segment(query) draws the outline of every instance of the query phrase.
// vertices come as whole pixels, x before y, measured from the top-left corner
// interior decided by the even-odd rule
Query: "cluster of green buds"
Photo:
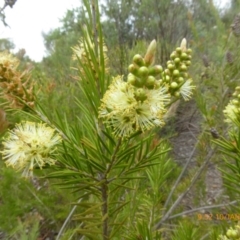
[[[231,100],[230,101],[226,107],[223,112],[225,116],[227,122],[231,123],[236,121],[237,119],[240,123],[240,86],[237,86],[235,89],[235,91],[232,96],[233,96],[233,99]]]
[[[187,72],[190,65],[191,65],[192,51],[191,49],[186,47],[187,43],[185,38],[184,38],[181,43],[180,47],[177,47],[172,53],[170,56],[170,60],[168,62],[167,60],[167,65],[166,69],[162,72],[160,82],[162,82],[168,84],[169,88],[169,92],[172,96],[179,97],[180,95],[180,90],[182,85],[188,80],[192,81],[192,80]]]
[[[136,99],[140,101],[144,101],[147,98],[144,89],[157,89],[160,87],[160,83],[158,78],[157,78],[163,71],[163,69],[161,65],[154,65],[155,56],[156,48],[156,40],[153,40],[150,44],[144,57],[143,58],[140,54],[136,54],[133,58],[133,59],[132,63],[128,66],[129,73],[127,78],[127,82],[135,87],[136,90],[135,95]]]
[[[136,92],[135,97],[139,100],[144,101],[146,97],[145,90],[143,89],[157,89],[163,85],[168,88],[168,92],[171,96],[179,98],[181,95],[185,100],[189,100],[192,94],[192,91],[195,87],[191,85],[192,80],[188,73],[188,69],[191,64],[192,53],[191,49],[186,47],[187,43],[186,39],[184,38],[181,43],[180,47],[177,47],[172,53],[165,69],[160,65],[154,65],[154,61],[156,49],[156,42],[154,39],[151,43],[148,48],[146,55],[143,58],[140,54],[136,54],[133,58],[133,62],[128,66],[129,73],[126,81],[136,88]]]
[[[238,224],[233,228],[231,227],[227,230],[226,235],[220,235],[218,238],[218,240],[235,240],[240,239],[240,225]]]

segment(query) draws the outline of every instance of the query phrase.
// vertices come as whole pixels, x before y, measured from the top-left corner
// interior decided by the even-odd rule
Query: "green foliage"
[[[11,236],[11,239],[38,239],[36,238],[44,233],[41,231],[49,231],[49,227],[56,231],[58,230],[60,224],[68,213],[70,206],[66,208],[65,202],[69,203],[69,200],[74,198],[69,196],[65,197],[66,192],[64,193],[56,187],[50,186],[48,181],[35,178],[30,181],[21,178],[21,175],[17,173],[12,169],[4,167],[3,163],[1,163],[0,174],[1,179],[0,192],[0,197],[1,201],[0,208],[1,215],[0,216],[0,230],[7,236]]]
[[[199,229],[198,226],[195,225],[187,220],[184,220],[180,222],[179,225],[174,232],[173,236],[171,238],[172,240],[183,239],[190,240],[195,239],[199,239],[200,235]]]
[[[195,193],[205,192],[205,168],[209,160],[209,153],[214,155],[210,160],[220,168],[226,185],[231,190],[230,201],[239,197],[240,147],[239,122],[234,130],[225,135],[228,126],[223,121],[224,116],[223,111],[239,79],[239,53],[238,40],[225,29],[230,19],[230,12],[226,13],[227,18],[222,20],[220,14],[210,1],[192,1],[191,7],[184,1],[135,1],[105,1],[102,7],[105,21],[100,21],[97,1],[84,0],[84,7],[68,11],[62,21],[62,26],[44,35],[45,43],[48,53],[42,63],[36,64],[33,73],[37,101],[34,108],[16,115],[9,115],[14,121],[28,119],[45,122],[59,133],[63,139],[56,164],[52,169],[36,170],[36,174],[43,175],[62,188],[44,186],[39,190],[10,169],[2,167],[0,174],[2,179],[0,187],[0,228],[12,239],[38,239],[43,231],[42,218],[46,219],[46,228],[60,229],[57,239],[165,239],[215,239],[228,228],[227,223],[214,221],[209,222],[199,221],[193,213],[200,213],[204,200],[195,196],[190,205],[190,210],[185,210],[185,206],[181,201],[195,183]],[[187,171],[188,163],[182,168],[172,160],[170,140],[157,139],[156,131],[144,133],[137,132],[129,138],[117,138],[112,132],[112,128],[98,119],[99,107],[112,79],[117,74],[124,74],[126,79],[127,67],[136,53],[144,54],[149,43],[153,38],[160,40],[155,61],[165,67],[171,51],[179,44],[182,38],[187,36],[194,53],[191,74],[197,85],[195,100],[203,118],[200,126],[196,126],[202,131],[196,144],[198,151],[196,165]],[[166,125],[164,139],[177,133],[174,119]],[[77,54],[77,60],[73,60],[72,47],[78,45],[86,55]],[[219,130],[218,139],[211,141],[209,129],[214,127]],[[212,150],[216,143],[223,155]],[[11,44],[3,40],[1,46],[11,48]],[[239,212],[239,209],[229,207],[229,211]],[[32,209],[36,209],[37,215],[31,215]],[[107,58],[104,43],[108,46]],[[194,207],[200,205],[199,210],[194,211]],[[65,218],[67,226],[62,224]],[[37,182],[44,183],[37,178]],[[216,213],[222,210],[217,208]]]

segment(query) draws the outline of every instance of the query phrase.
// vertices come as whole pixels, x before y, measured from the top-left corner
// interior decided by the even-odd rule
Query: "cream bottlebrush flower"
[[[185,83],[184,81],[184,84],[180,87],[179,91],[181,96],[182,96],[185,101],[186,101],[190,100],[193,93],[193,91],[195,88],[196,87],[192,85],[192,81],[193,80],[189,79],[188,80],[187,79]]]
[[[23,177],[28,177],[32,175],[32,172],[35,167],[39,167],[40,169],[47,164],[51,165],[55,164],[55,160],[50,157],[55,152],[57,144],[61,142],[61,137],[51,128],[42,123],[25,122],[16,125],[14,129],[9,131],[9,135],[3,142],[4,150],[1,151],[3,158],[7,166],[10,166],[19,171],[23,170]]]
[[[224,110],[223,112],[225,116],[225,121],[229,123],[235,122],[240,116],[240,112],[238,106],[238,101],[236,100],[231,100]]]
[[[167,92],[167,88],[163,87],[156,89],[151,90],[146,88],[141,88],[141,93],[143,93],[145,97],[144,101],[137,100],[136,93],[137,88],[128,83],[123,81],[121,77],[116,77],[108,90],[105,94],[102,100],[102,104],[99,110],[99,118],[103,118],[107,124],[113,127],[114,134],[117,136],[128,136],[135,132],[139,130],[142,131],[148,130],[156,126],[160,126],[164,125],[163,116],[165,112],[165,107],[170,101],[170,96]]]

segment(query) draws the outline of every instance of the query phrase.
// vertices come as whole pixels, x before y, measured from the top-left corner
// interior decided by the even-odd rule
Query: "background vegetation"
[[[237,147],[240,142],[239,136],[228,138],[228,127],[224,120],[223,111],[233,94],[235,87],[239,85],[240,67],[240,18],[235,19],[240,10],[240,0],[232,0],[229,8],[220,10],[211,1],[203,0],[179,1],[135,0],[106,0],[100,4],[101,18],[104,40],[108,50],[109,70],[112,76],[127,75],[128,66],[136,53],[144,54],[151,40],[156,39],[158,43],[156,61],[164,66],[173,50],[179,45],[184,36],[193,51],[192,64],[190,70],[196,89],[193,100],[179,103],[164,128],[156,130],[151,148],[155,147],[159,142],[164,141],[164,147],[173,149],[163,157],[167,163],[145,172],[145,179],[156,179],[149,185],[140,180],[128,188],[134,189],[127,198],[135,200],[125,211],[133,212],[129,222],[148,216],[147,222],[139,222],[123,235],[121,239],[146,239],[140,237],[147,236],[151,239],[217,239],[219,234],[223,234],[240,220],[239,191],[239,180],[238,155],[229,155],[233,150],[217,139],[232,143]],[[59,239],[59,231],[64,226],[64,232],[60,239],[86,239],[77,230],[81,224],[80,217],[67,222],[66,229],[64,223],[78,199],[77,194],[58,187],[58,180],[45,180],[40,173],[30,181],[23,180],[20,175],[0,162],[0,239]],[[20,52],[16,55],[21,61],[20,69],[32,69],[31,77],[35,82],[39,101],[42,106],[48,106],[44,110],[51,120],[57,122],[61,119],[63,123],[76,124],[76,115],[79,119],[83,118],[75,101],[74,96],[84,103],[84,94],[78,85],[78,61],[73,59],[72,47],[76,46],[83,35],[82,26],[86,23],[84,7],[79,2],[79,7],[68,11],[61,21],[62,26],[43,35],[48,56],[37,64]],[[148,231],[149,216],[159,211],[155,217],[157,227],[161,229],[159,235],[152,236]],[[10,128],[22,119],[22,115],[7,112],[6,120]],[[0,51],[12,50],[15,45],[6,39],[0,39]],[[81,206],[76,208],[74,214],[81,214]],[[228,168],[229,163],[236,165],[235,169]],[[219,144],[225,150],[220,152],[218,148]],[[234,175],[234,181],[229,180],[229,176]],[[190,135],[195,135],[189,143]],[[184,158],[178,154],[185,153]],[[4,135],[4,128],[0,134]],[[181,176],[181,171],[186,168]],[[57,109],[57,113],[51,109]]]

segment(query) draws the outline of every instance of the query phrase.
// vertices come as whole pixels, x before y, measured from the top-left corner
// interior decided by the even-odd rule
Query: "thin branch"
[[[122,142],[122,138],[119,138],[119,139],[114,152],[111,159],[111,162],[108,167],[105,173],[105,178],[107,175],[110,171],[116,159],[116,155],[120,147]]]
[[[0,15],[8,5],[7,3],[6,5],[6,1],[4,5],[1,9],[0,7]]]
[[[240,200],[234,200],[234,201],[227,203],[215,205],[205,206],[189,210],[173,215],[168,218],[169,220],[175,218],[185,215],[190,214],[196,212],[197,212],[208,209],[212,209],[216,208],[223,207],[236,204],[236,203],[240,201]]]
[[[191,189],[193,185],[194,185],[198,178],[201,174],[204,169],[209,161],[212,157],[213,155],[216,151],[217,147],[216,147],[210,151],[205,161],[202,165],[198,171],[192,179],[190,184],[186,191],[180,195],[171,207],[158,223],[155,225],[155,229],[158,229],[164,221],[168,220],[169,219],[171,214],[181,201]]]
[[[60,238],[63,232],[71,218],[77,207],[77,205],[78,204],[74,205],[68,216],[64,222],[59,232],[58,233],[57,238],[56,236],[56,240],[60,240]],[[79,203],[82,201],[82,198],[80,198],[77,203]]]
[[[188,166],[190,163],[195,152],[198,145],[198,142],[197,142],[194,147],[194,148],[191,153],[182,171],[178,177],[174,185],[171,189],[171,190],[165,203],[163,208],[166,209],[171,199],[173,194],[181,180],[186,171]]]

